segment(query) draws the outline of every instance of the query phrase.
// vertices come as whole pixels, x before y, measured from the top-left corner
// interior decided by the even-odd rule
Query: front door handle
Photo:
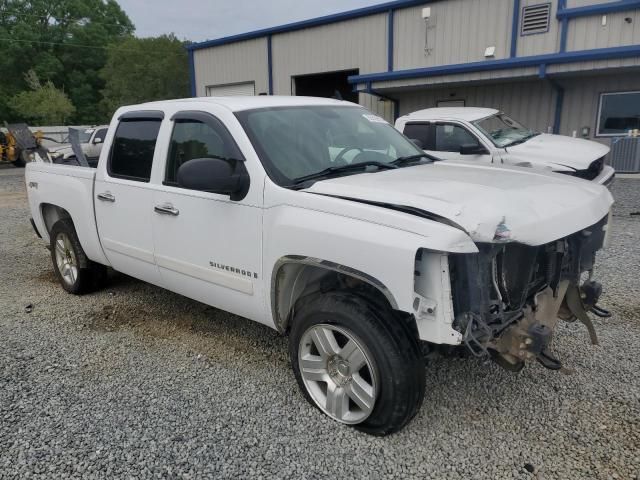
[[[154,208],[155,212],[166,215],[177,216],[179,215],[179,210],[173,207],[173,205],[166,203],[167,204],[157,205]]]
[[[110,202],[115,202],[115,196],[109,192],[107,191],[108,192],[100,193],[96,196],[100,200]]]

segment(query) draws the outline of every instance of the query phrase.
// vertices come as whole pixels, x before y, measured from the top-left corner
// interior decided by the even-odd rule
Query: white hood
[[[534,166],[542,161],[552,167],[569,167],[576,170],[586,170],[592,162],[608,154],[610,148],[597,142],[560,135],[540,134],[520,144],[512,146],[506,148],[509,159],[512,163],[529,162]],[[558,170],[569,170],[566,168],[558,168]]]
[[[305,191],[364,201],[416,208],[443,217],[460,226],[477,242],[493,242],[498,225],[502,224],[509,230],[511,240],[531,245],[540,245],[562,238],[594,224],[608,214],[614,199],[606,188],[582,180],[555,174],[513,167],[482,166],[464,162],[438,162],[431,164],[354,175],[319,181]]]

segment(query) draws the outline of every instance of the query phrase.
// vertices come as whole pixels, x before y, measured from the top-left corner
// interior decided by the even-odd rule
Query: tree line
[[[148,38],[136,38],[134,25],[115,0],[0,0],[0,123],[25,122],[35,125],[70,124],[104,124],[119,106],[148,101],[184,97],[189,96],[188,59],[184,42],[171,35]]]

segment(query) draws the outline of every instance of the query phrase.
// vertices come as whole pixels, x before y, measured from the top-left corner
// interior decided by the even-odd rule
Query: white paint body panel
[[[239,97],[235,98],[201,98],[162,102],[122,108],[113,117],[97,169],[33,163],[27,165],[26,182],[38,186],[28,188],[31,211],[39,231],[47,234],[41,207],[47,203],[67,209],[76,227],[82,246],[90,259],[197,300],[273,327],[271,289],[276,267],[287,257],[313,258],[351,269],[383,286],[397,309],[415,314],[421,339],[437,343],[460,344],[460,335],[451,328],[453,318],[447,253],[477,253],[476,242],[492,242],[497,225],[505,221],[515,240],[532,245],[549,242],[591,225],[607,214],[613,201],[608,191],[600,186],[572,178],[521,169],[458,163],[437,163],[319,181],[305,191],[282,188],[270,180],[234,112],[250,108],[341,103],[334,100],[284,97]],[[162,184],[175,112],[197,110],[213,114],[227,127],[244,156],[251,183],[247,196],[238,202],[221,195],[186,190]],[[164,114],[156,145],[150,181],[146,183],[111,178],[106,169],[109,152],[120,114],[136,110],[161,110]],[[178,216],[159,215],[153,207],[168,203],[180,211]],[[403,206],[429,213],[423,216],[391,209],[379,204]],[[97,194],[108,192],[115,196],[115,203],[96,200]],[[416,269],[426,272],[418,278],[413,274]],[[417,251],[422,250],[422,259],[416,264]]]
[[[557,172],[562,171],[582,170],[588,168],[593,161],[603,157],[609,153],[609,147],[597,142],[559,135],[541,134],[528,140],[521,144],[503,148],[498,147],[472,122],[500,113],[497,109],[473,107],[445,107],[420,110],[399,118],[395,125],[398,130],[403,132],[407,123],[416,122],[445,122],[464,127],[490,152],[484,155],[462,155],[456,152],[425,151],[439,158],[447,160],[481,162],[487,164],[495,163],[518,166],[523,166]],[[615,173],[612,167],[607,165],[599,176],[592,181],[603,185],[610,182]]]

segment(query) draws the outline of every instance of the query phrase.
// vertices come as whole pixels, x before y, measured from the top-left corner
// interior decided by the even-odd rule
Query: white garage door
[[[207,96],[225,97],[226,96],[251,96],[255,95],[255,86],[254,82],[245,82],[247,83],[242,83],[223,85],[207,86],[206,91]]]

